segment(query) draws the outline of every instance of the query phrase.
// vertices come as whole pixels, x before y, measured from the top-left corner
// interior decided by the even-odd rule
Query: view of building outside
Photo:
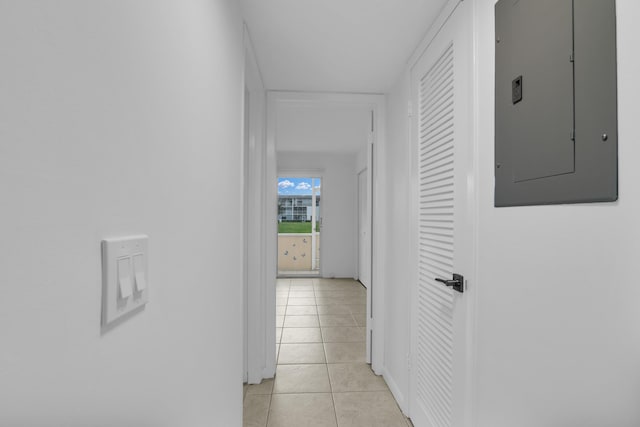
[[[312,208],[312,195],[278,195],[278,218],[279,222],[310,222],[313,215]],[[316,195],[316,210],[315,215],[319,218],[320,195]]]
[[[278,181],[278,271],[280,275],[305,273],[318,274],[320,265],[320,224],[321,212],[320,208],[321,192],[321,178],[290,178],[280,177]]]

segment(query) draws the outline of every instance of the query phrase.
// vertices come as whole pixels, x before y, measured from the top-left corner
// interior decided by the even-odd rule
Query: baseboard
[[[398,387],[396,382],[391,375],[387,372],[386,368],[383,368],[382,376],[383,376],[390,390],[397,402],[401,410],[405,416],[408,416],[408,405],[404,393],[400,391],[400,388]]]
[[[263,370],[263,379],[270,379],[275,377],[275,366],[273,369],[265,368]]]

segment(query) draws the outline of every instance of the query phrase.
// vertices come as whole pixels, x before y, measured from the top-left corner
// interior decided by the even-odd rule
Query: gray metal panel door
[[[571,58],[573,50],[572,0],[507,0],[496,4],[496,106],[502,119],[496,129],[498,140],[510,143],[510,154],[513,165],[514,181],[518,182],[574,172],[574,145],[572,134],[574,125],[573,66]],[[514,80],[522,76],[522,100],[514,104],[512,94]]]
[[[499,0],[495,5],[496,28],[496,71],[495,206],[503,206],[614,201],[618,198],[617,166],[617,116],[616,15],[615,0]],[[521,76],[522,80],[512,83]]]

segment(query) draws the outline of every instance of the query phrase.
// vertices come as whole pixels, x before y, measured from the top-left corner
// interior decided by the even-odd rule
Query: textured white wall
[[[356,161],[356,154],[349,154],[277,152],[278,171],[323,170],[321,213],[323,224],[321,232],[321,272],[326,277],[354,277],[357,269],[357,184],[355,167]]]
[[[241,308],[240,215],[228,206],[240,206],[240,166],[242,115],[242,23],[235,1],[176,0],[106,1],[61,0],[54,2],[25,0],[0,2],[0,237],[0,426],[232,426],[241,424]],[[102,336],[100,331],[101,289],[100,239],[130,233],[148,233],[150,301],[145,310]]]
[[[640,4],[632,0],[618,0],[619,173],[620,197],[618,203],[502,208],[493,208],[494,72],[493,0],[477,0],[479,118],[479,255],[477,339],[478,347],[478,402],[477,425],[485,427],[507,426],[532,427],[573,426],[605,426],[630,427],[640,425],[640,288],[636,277],[640,244],[638,217],[640,210],[640,174],[637,164],[640,153],[637,130],[640,62],[637,54],[640,43]]]

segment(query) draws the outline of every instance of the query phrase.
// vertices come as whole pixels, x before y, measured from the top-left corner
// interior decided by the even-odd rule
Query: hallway
[[[640,185],[638,118],[640,114],[640,0],[426,0],[422,1],[170,0],[0,0],[0,237],[0,427],[174,427],[381,426],[414,427],[640,427],[640,287],[638,281]],[[321,273],[306,279],[297,274],[278,281],[278,176],[302,176],[322,177]]]
[[[404,427],[412,425],[401,413],[383,378],[374,374],[365,360],[365,309],[366,291],[360,283],[349,279],[278,279],[276,291],[277,307],[276,336],[277,366],[275,379],[264,380],[261,384],[244,386],[244,427],[302,427],[306,426],[371,427]]]

